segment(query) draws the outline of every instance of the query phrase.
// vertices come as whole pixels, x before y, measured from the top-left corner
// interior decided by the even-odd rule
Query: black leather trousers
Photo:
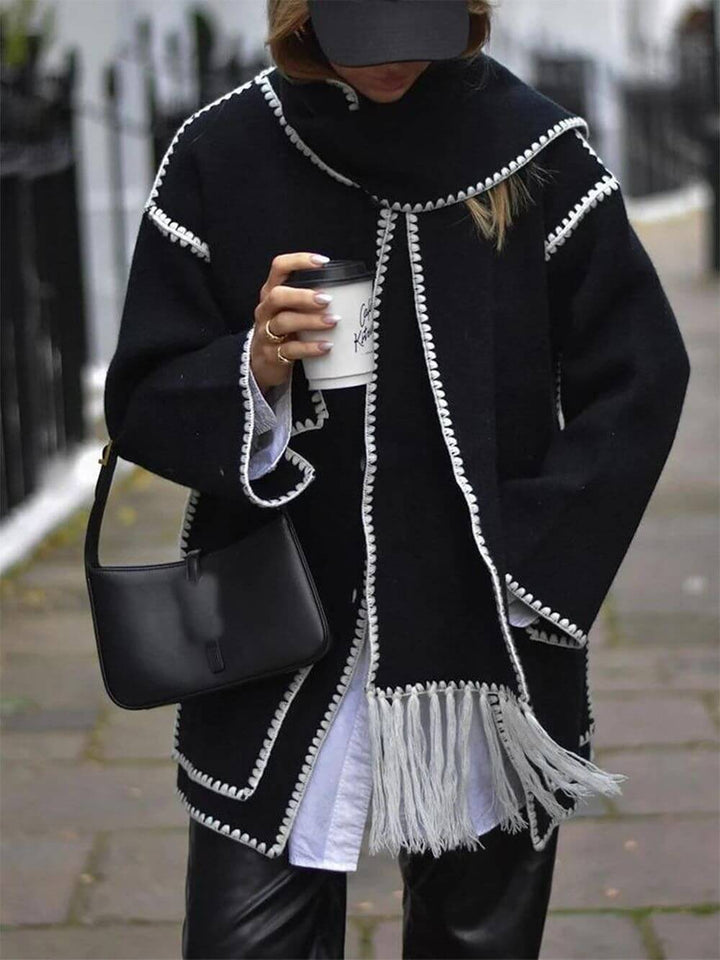
[[[246,845],[223,836],[192,819],[189,825],[188,865],[185,890],[186,912],[182,930],[182,957],[206,960],[221,958],[345,958],[347,872],[291,865],[286,851],[272,860]],[[482,836],[483,849],[446,851],[440,857],[403,851],[397,857],[403,881],[402,957],[447,960],[454,958],[538,958],[551,889],[559,828],[554,831],[542,852],[533,850],[528,831],[508,835],[498,827]]]

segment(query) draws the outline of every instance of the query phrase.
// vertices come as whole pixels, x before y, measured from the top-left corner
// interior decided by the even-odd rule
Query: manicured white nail
[[[314,297],[317,303],[325,304],[329,304],[333,299],[331,295],[324,293],[316,293]]]
[[[313,254],[309,257],[311,261],[318,264],[324,264],[329,262],[330,258],[326,256],[318,254]]]
[[[319,344],[319,349],[324,352],[327,352],[332,349],[333,343],[329,341],[321,341]]]
[[[337,314],[332,314],[326,313],[322,315],[323,321],[328,324],[335,324],[343,318]]]

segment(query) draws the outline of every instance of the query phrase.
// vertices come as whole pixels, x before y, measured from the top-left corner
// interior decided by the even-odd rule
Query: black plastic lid
[[[372,279],[373,275],[363,260],[332,260],[323,266],[292,271],[286,281],[286,285],[297,287],[311,287],[345,283],[354,281]]]

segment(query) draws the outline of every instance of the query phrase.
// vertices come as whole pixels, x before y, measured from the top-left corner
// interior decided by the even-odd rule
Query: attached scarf
[[[291,141],[326,175],[366,194],[379,206],[374,311],[376,371],[364,397],[365,469],[361,500],[366,552],[364,595],[371,663],[366,686],[373,766],[370,849],[445,849],[478,843],[466,806],[472,723],[480,721],[488,744],[494,788],[503,829],[514,832],[527,826],[522,809],[531,795],[556,822],[577,799],[595,794],[616,795],[624,776],[609,773],[557,743],[537,720],[509,621],[505,592],[506,571],[497,474],[494,397],[495,381],[491,301],[494,249],[480,241],[460,200],[483,192],[522,167],[549,141],[576,128],[587,133],[586,122],[530,88],[490,56],[432,63],[398,102],[378,105],[341,81],[293,81],[276,71],[259,79],[261,90]],[[568,622],[569,633],[585,639],[581,630]]]

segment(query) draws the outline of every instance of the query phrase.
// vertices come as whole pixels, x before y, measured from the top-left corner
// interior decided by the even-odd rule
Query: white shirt
[[[372,781],[367,706],[364,691],[369,662],[367,636],[364,637],[352,677],[318,752],[288,838],[288,855],[290,864],[342,871],[356,871],[370,803]],[[289,378],[283,386],[271,388],[265,399],[250,371],[250,383],[255,415],[255,429],[252,441],[249,475],[252,480],[273,469],[289,442],[291,424],[291,392]],[[478,836],[492,829],[501,821],[494,802],[487,745],[479,716],[474,712],[469,746],[475,762],[471,765],[468,789],[468,809]],[[508,595],[510,623],[522,627],[538,618],[536,612],[516,597]]]

